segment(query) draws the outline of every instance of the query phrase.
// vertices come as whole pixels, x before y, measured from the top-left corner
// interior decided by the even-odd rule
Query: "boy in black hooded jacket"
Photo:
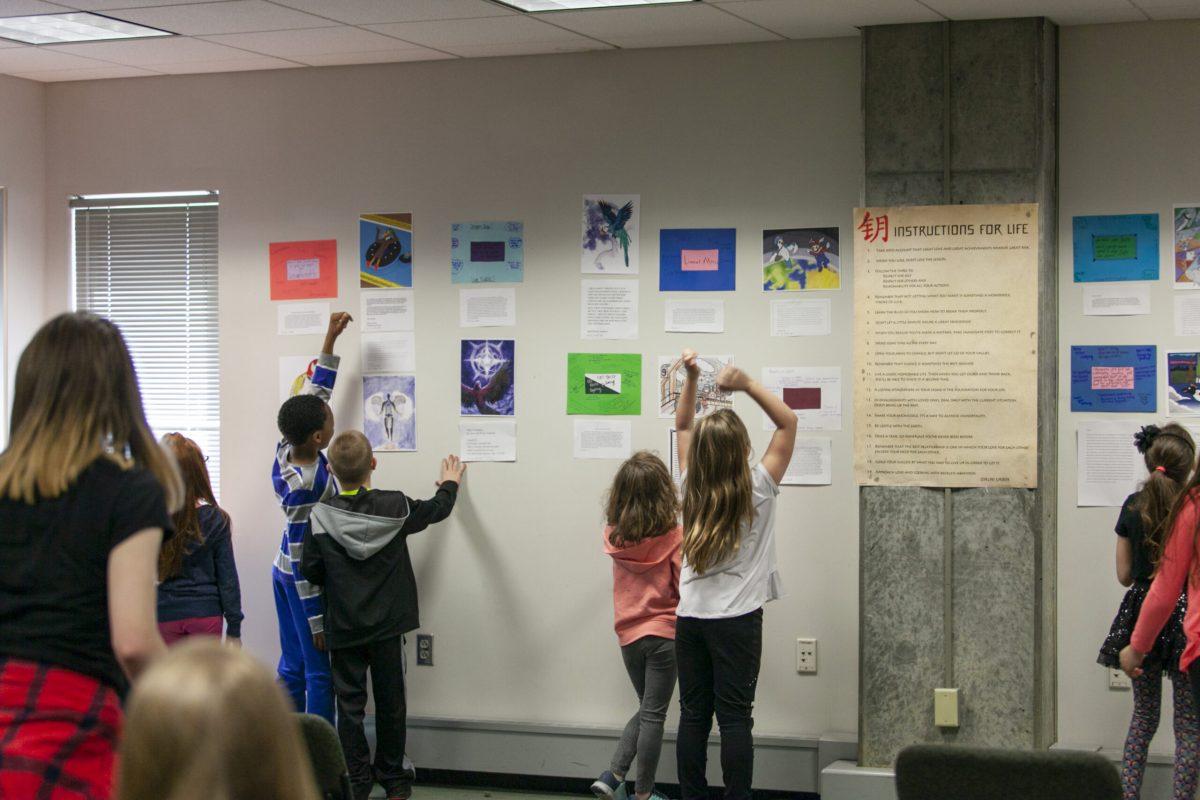
[[[349,431],[336,436],[327,453],[341,492],[313,508],[301,556],[302,569],[310,582],[324,587],[326,644],[329,649],[338,714],[338,732],[347,761],[356,800],[366,800],[375,779],[385,787],[389,800],[403,800],[411,795],[412,770],[405,757],[406,722],[404,634],[419,627],[417,587],[405,538],[447,517],[454,505],[465,466],[454,454],[443,460],[436,496],[426,501],[411,499],[401,492],[371,489],[370,476],[376,465],[369,441],[360,431]],[[363,723],[369,668],[375,695],[377,743],[373,777]]]

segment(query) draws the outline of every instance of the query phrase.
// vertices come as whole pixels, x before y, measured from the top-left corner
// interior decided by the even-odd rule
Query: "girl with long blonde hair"
[[[93,800],[105,800],[111,791],[115,746],[121,727],[120,694],[164,648],[155,619],[155,577],[160,544],[173,528],[169,512],[177,509],[183,492],[172,460],[154,439],[146,423],[133,362],[119,329],[109,321],[87,313],[69,313],[45,323],[24,350],[17,368],[8,447],[0,456],[0,684],[0,797],[69,796]]]
[[[707,798],[706,764],[707,744],[715,711],[721,735],[721,758],[726,798],[750,798],[753,775],[752,709],[761,656],[762,605],[781,596],[774,541],[774,516],[778,488],[792,456],[797,424],[796,415],[783,401],[734,366],[726,366],[715,378],[721,390],[745,393],[760,406],[776,427],[761,461],[751,468],[751,443],[745,425],[731,409],[721,409],[695,422],[698,369],[695,351],[684,350],[682,357],[688,375],[677,405],[676,424],[680,463],[684,466],[682,568],[676,630],[676,658],[679,678],[681,715],[676,749],[681,793],[685,800]]]

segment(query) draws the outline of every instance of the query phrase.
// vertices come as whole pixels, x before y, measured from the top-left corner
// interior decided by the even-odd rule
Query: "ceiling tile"
[[[222,0],[52,0],[57,4],[78,10],[107,12],[120,9],[140,8],[153,6],[186,5],[208,2],[218,2]]]
[[[1142,7],[1152,20],[1187,20],[1200,19],[1200,9],[1195,5],[1179,5],[1152,6],[1148,7],[1144,5]]]
[[[333,27],[301,30],[238,34],[206,37],[205,41],[223,44],[258,53],[286,58],[302,59],[306,56],[339,53],[353,53],[367,51],[394,51],[412,49],[414,45],[372,32],[348,26]]]
[[[323,16],[341,22],[352,24],[364,24],[424,21],[489,17],[511,15],[517,12],[483,0],[339,0],[335,3],[325,0],[275,0],[282,5]]]
[[[151,76],[161,74],[153,71],[131,67],[113,65],[94,68],[53,70],[13,73],[15,77],[42,82],[78,81]]]
[[[585,39],[578,42],[539,43],[488,44],[474,45],[454,45],[451,51],[463,57],[491,57],[569,53],[615,49],[611,46],[591,40]]]
[[[487,19],[471,19],[452,21],[404,23],[369,25],[370,29],[417,44],[458,52],[455,48],[462,46],[489,46],[521,44],[575,43],[581,45],[587,44],[586,38],[569,31],[524,15],[516,15]]]
[[[810,0],[804,3],[797,3],[792,0],[738,0],[720,3],[719,8],[789,38],[799,39],[858,35],[858,27],[867,25],[917,23],[943,21],[943,17],[926,7],[910,0]]]
[[[292,68],[303,66],[294,62],[262,56],[256,56],[245,53],[245,57],[219,61],[169,62],[153,65],[155,70],[169,74],[185,74],[214,73]]]
[[[71,9],[40,0],[0,0],[0,17],[5,17],[44,14],[69,13]]]
[[[558,25],[621,47],[639,47],[697,45],[776,40],[780,37],[758,26],[711,6],[697,3],[668,6],[616,8],[600,10],[555,12],[548,18]],[[799,11],[804,4],[792,1],[791,6]]]
[[[452,59],[454,55],[426,48],[410,46],[405,50],[366,51],[347,53],[315,54],[294,57],[296,60],[312,66],[328,66],[418,61]]]
[[[951,19],[991,19],[1000,17],[1009,18],[1032,16],[1045,16],[1060,25],[1099,24],[1103,23],[1145,21],[1147,16],[1125,0],[1006,0],[1002,11],[998,11],[995,0],[923,0],[929,7]]]
[[[248,55],[241,51],[203,40],[180,37],[98,42],[44,46],[38,49],[94,58],[131,66],[153,66],[157,64],[171,64],[220,61],[227,61],[244,58]]]
[[[225,34],[255,31],[267,31],[323,27],[331,24],[328,20],[272,4],[263,0],[227,0],[226,2],[204,3],[125,10],[117,12],[121,19],[185,35]]]
[[[0,48],[0,73],[9,74],[20,72],[29,72],[68,69],[81,69],[112,66],[103,62],[73,54],[59,52],[43,47]]]

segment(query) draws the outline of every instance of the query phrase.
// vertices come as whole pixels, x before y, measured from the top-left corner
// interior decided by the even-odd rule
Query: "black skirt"
[[[1121,603],[1108,635],[1101,647],[1097,662],[1103,666],[1116,669],[1120,668],[1119,653],[1129,643],[1142,606],[1151,584],[1147,582],[1137,581],[1129,588]],[[1186,638],[1183,626],[1187,600],[1186,593],[1179,597],[1175,609],[1160,633],[1152,649],[1146,656],[1147,663],[1157,663],[1170,670],[1177,672],[1180,658],[1186,646]]]

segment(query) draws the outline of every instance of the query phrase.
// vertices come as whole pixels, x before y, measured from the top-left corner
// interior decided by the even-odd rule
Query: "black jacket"
[[[405,538],[447,517],[454,506],[459,484],[449,481],[442,484],[433,498],[423,501],[410,499],[401,492],[364,489],[355,494],[337,495],[314,507],[302,549],[301,568],[308,581],[324,587],[326,645],[331,649],[352,647],[406,633],[419,627],[417,587]]]

